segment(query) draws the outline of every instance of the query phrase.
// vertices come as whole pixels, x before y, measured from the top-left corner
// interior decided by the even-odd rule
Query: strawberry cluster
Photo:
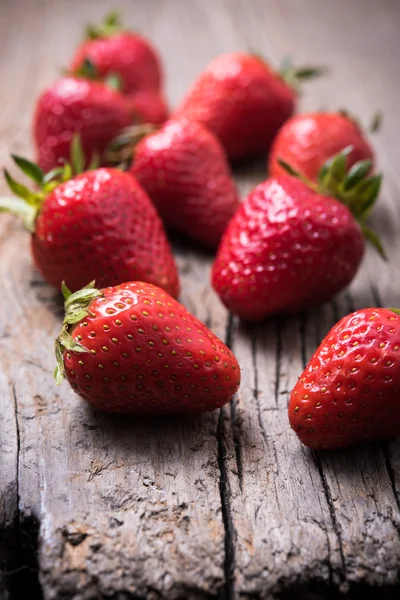
[[[242,319],[256,322],[280,313],[295,313],[332,298],[352,281],[360,266],[368,239],[385,258],[382,243],[367,222],[381,187],[381,175],[375,172],[373,151],[359,123],[343,111],[294,115],[300,82],[320,74],[321,69],[295,67],[286,63],[279,73],[257,55],[241,52],[224,54],[214,59],[201,73],[178,108],[170,115],[165,101],[161,60],[155,48],[143,36],[125,29],[114,12],[98,27],[90,26],[70,62],[65,75],[43,92],[37,102],[32,124],[38,163],[13,155],[16,165],[33,181],[31,189],[18,182],[5,170],[6,181],[16,197],[0,198],[0,210],[20,216],[31,235],[32,260],[48,283],[64,293],[65,317],[56,345],[56,381],[66,376],[74,391],[98,410],[128,414],[156,414],[209,411],[221,407],[233,397],[240,384],[240,368],[230,349],[176,300],[180,290],[179,276],[166,231],[174,230],[217,252],[212,271],[212,285],[228,309]],[[346,317],[328,334],[293,390],[289,406],[289,421],[303,443],[313,448],[333,448],[400,433],[400,375],[395,363],[400,344],[400,321],[394,311],[370,308]],[[240,202],[231,170],[232,164],[267,152],[269,177]]]

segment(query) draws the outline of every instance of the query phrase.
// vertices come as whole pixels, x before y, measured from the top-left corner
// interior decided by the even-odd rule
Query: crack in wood
[[[281,327],[281,323],[279,319],[275,323],[276,343],[276,362],[275,385],[275,404],[277,408],[279,405],[279,394],[280,386],[281,366],[282,350]]]
[[[241,436],[241,424],[237,414],[237,395],[232,400],[230,404],[231,423],[233,444],[234,444],[235,457],[240,491],[243,492],[243,470]],[[225,343],[232,350],[233,336],[233,316],[229,313]]]
[[[225,547],[225,558],[224,565],[225,583],[223,593],[223,600],[234,600],[235,596],[235,533],[230,502],[230,488],[226,463],[226,447],[224,441],[225,431],[223,410],[221,410],[219,416],[217,432],[218,450],[218,462],[220,473],[220,491],[222,515],[225,532],[225,537],[224,541]]]

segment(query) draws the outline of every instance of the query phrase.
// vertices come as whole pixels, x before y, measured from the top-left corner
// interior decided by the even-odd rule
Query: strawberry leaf
[[[277,160],[280,166],[290,175],[299,178],[301,178],[301,173],[293,168],[291,165],[282,159],[278,157]]]
[[[61,289],[64,299],[64,300],[68,300],[68,299],[72,294],[72,293],[67,286],[65,282],[66,281],[62,281]]]
[[[3,170],[8,186],[11,190],[19,197],[26,201],[29,205],[33,206],[37,206],[38,200],[37,195],[32,192],[22,184],[19,183],[13,179],[6,169]]]
[[[370,228],[364,224],[361,224],[361,226],[364,236],[375,248],[383,259],[387,262],[387,256],[381,241],[378,235]]]
[[[361,182],[370,171],[372,167],[372,160],[366,159],[367,160],[362,160],[353,165],[349,171],[346,175],[343,182],[343,189],[348,190],[356,185]]]
[[[371,133],[375,133],[381,129],[383,120],[383,116],[381,112],[377,112],[373,117],[369,128]]]
[[[62,286],[62,292],[65,299],[65,315],[62,329],[55,343],[55,351],[57,364],[54,373],[57,385],[60,384],[64,376],[64,369],[63,354],[64,350],[82,353],[89,350],[71,337],[69,329],[69,326],[77,323],[90,314],[89,308],[92,300],[103,295],[102,292],[95,288],[95,282],[91,281],[87,286],[76,292],[72,293],[63,281]]]
[[[86,57],[83,62],[81,66],[75,71],[75,74],[80,77],[90,80],[99,80],[99,74],[96,66],[90,58]]]
[[[121,91],[123,86],[123,82],[121,77],[119,74],[115,73],[110,73],[104,80],[105,85],[109,88],[114,91],[119,92]]]
[[[91,160],[87,168],[87,170],[94,170],[98,168],[100,164],[100,157],[98,152],[94,152],[92,156]]]
[[[44,186],[53,180],[53,179],[58,178],[64,174],[65,167],[56,167],[44,175],[42,182],[43,187]]]
[[[14,161],[21,170],[26,175],[34,181],[40,186],[41,186],[44,176],[42,169],[36,164],[23,157],[18,156],[13,154],[10,155]]]
[[[20,217],[23,221],[26,228],[30,231],[34,231],[34,225],[37,214],[37,210],[32,206],[25,201],[19,198],[13,197],[0,197],[0,212],[5,212]]]
[[[79,133],[74,133],[71,144],[70,155],[70,166],[71,164],[73,174],[78,174],[82,173],[84,169],[85,161],[84,153]]]
[[[124,29],[118,12],[114,10],[109,12],[105,17],[103,21],[100,25],[93,25],[91,24],[86,27],[85,34],[86,39],[95,39],[113,36],[114,35],[120,32]]]

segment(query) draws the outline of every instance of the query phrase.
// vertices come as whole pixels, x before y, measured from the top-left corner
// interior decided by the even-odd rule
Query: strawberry
[[[132,175],[116,169],[97,169],[81,173],[71,178],[71,168],[68,164],[45,175],[37,165],[19,157],[14,157],[15,162],[39,185],[38,191],[31,191],[15,181],[5,172],[10,188],[21,198],[0,198],[0,209],[22,216],[28,229],[32,232],[31,247],[34,262],[48,283],[60,290],[63,279],[73,291],[80,289],[89,277],[95,277],[105,285],[112,285],[134,279],[145,280],[159,285],[176,297],[179,292],[178,275],[169,244],[161,221],[146,193]],[[81,167],[84,159],[80,156],[78,163]]]
[[[317,69],[296,69],[287,66],[281,73],[276,72],[263,60],[258,56],[244,53],[227,53],[219,56],[212,61],[198,78],[175,114],[175,118],[186,118],[203,123],[218,137],[230,158],[235,160],[262,153],[268,149],[277,131],[292,114],[295,109],[297,82],[320,73]]]
[[[121,82],[121,92],[128,97],[141,121],[159,124],[166,120],[168,111],[162,92],[162,69],[159,55],[149,42],[141,36],[124,28],[117,13],[113,12],[107,15],[102,26],[88,26],[86,34],[87,38],[77,49],[71,61],[69,69],[72,73],[80,72],[86,61],[91,61],[101,78],[105,78],[110,75],[117,75]]]
[[[36,146],[38,163],[44,172],[58,166],[69,157],[70,146],[74,133],[80,134],[85,155],[89,163],[94,155],[99,155],[102,161],[104,151],[111,141],[119,134],[121,130],[133,123],[132,108],[125,97],[102,82],[89,80],[82,77],[63,77],[45,91],[38,100],[36,107],[33,126],[34,138]]]
[[[312,181],[317,181],[319,172],[324,163],[347,147],[352,147],[347,159],[349,168],[358,161],[368,159],[373,161],[374,157],[373,151],[358,123],[345,112],[321,112],[295,115],[285,123],[278,133],[272,145],[268,165],[269,176],[274,177],[281,175],[285,172],[283,167],[279,163],[279,159],[283,160]]]
[[[229,169],[224,152],[215,136],[199,123],[183,121],[169,121],[158,131],[147,136],[141,140],[135,149],[131,171],[142,185],[149,195],[166,225],[193,238],[210,247],[216,247],[230,219],[238,207],[238,198],[233,180],[230,176]]]
[[[331,330],[318,348],[292,391],[288,409],[290,424],[304,445],[317,449],[335,449],[361,442],[388,438],[400,434],[400,364],[398,358],[400,347],[400,318],[391,309],[369,308],[354,312],[340,320]]]
[[[64,286],[66,314],[62,331],[56,342],[57,367],[54,375],[59,383],[64,373],[76,393],[96,408],[109,412],[131,414],[183,413],[212,411],[227,403],[237,391],[240,381],[239,366],[231,351],[203,324],[160,288],[141,282],[130,282],[98,291],[91,285],[73,294]]]
[[[231,221],[222,239],[212,273],[213,286],[229,310],[247,320],[255,321],[276,313],[294,313],[320,302],[328,301],[352,280],[359,266],[364,253],[364,235],[383,253],[379,239],[365,224],[365,219],[378,195],[381,176],[366,176],[372,164],[368,160],[357,163],[346,175],[346,155],[342,152],[321,170],[319,185],[285,175],[269,179],[255,188],[244,201]]]

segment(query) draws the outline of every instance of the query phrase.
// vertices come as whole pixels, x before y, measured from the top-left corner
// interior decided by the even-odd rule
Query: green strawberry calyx
[[[121,163],[125,163],[128,165],[132,160],[134,155],[135,149],[140,141],[144,138],[158,130],[158,127],[149,123],[143,123],[126,128],[115,138],[110,143],[106,149],[105,154],[106,160],[112,164]]]
[[[86,26],[85,33],[85,39],[88,40],[110,37],[126,31],[119,14],[117,10],[113,10],[105,15],[102,23],[98,25],[90,24]]]
[[[366,223],[379,194],[382,181],[382,173],[370,174],[373,167],[372,159],[361,160],[348,169],[347,164],[347,157],[353,151],[353,146],[348,146],[339,153],[328,160],[319,171],[317,184],[310,180],[282,159],[278,158],[278,162],[285,170],[290,175],[298,178],[314,191],[325,196],[333,197],[345,204],[352,213],[358,222],[366,239],[374,246],[383,259],[387,258],[380,238]]]
[[[70,161],[45,173],[37,164],[17,155],[11,155],[14,162],[25,175],[35,183],[35,189],[30,189],[13,178],[5,168],[4,175],[9,188],[16,195],[11,197],[0,197],[0,211],[15,215],[21,218],[28,231],[34,232],[36,219],[46,198],[55,188],[83,171],[97,168],[99,160],[98,156],[94,156],[89,166],[85,170],[85,158],[79,134],[74,134],[71,144]]]
[[[64,301],[65,314],[62,329],[56,340],[55,344],[56,366],[53,374],[58,386],[64,378],[64,367],[63,354],[65,350],[81,353],[86,353],[90,351],[77,341],[73,339],[70,333],[71,327],[90,314],[90,304],[95,298],[102,297],[103,293],[99,290],[95,288],[95,280],[88,284],[88,285],[74,293],[70,291],[64,281],[62,284],[62,291],[65,302]]]
[[[94,62],[90,58],[86,57],[81,64],[76,70],[71,73],[71,75],[92,81],[96,81],[102,83],[115,92],[121,92],[123,88],[123,80],[118,73],[110,72],[104,77],[101,76]]]
[[[283,62],[279,70],[279,74],[284,81],[297,93],[299,92],[302,83],[320,76],[326,74],[327,70],[326,67],[318,67],[308,66],[296,67],[290,58],[286,58]]]
[[[338,109],[338,113],[357,126],[361,132],[365,131],[369,131],[371,133],[377,133],[382,128],[383,120],[383,113],[377,110],[372,116],[370,122],[368,126],[363,126],[359,118],[355,116],[346,109]]]

